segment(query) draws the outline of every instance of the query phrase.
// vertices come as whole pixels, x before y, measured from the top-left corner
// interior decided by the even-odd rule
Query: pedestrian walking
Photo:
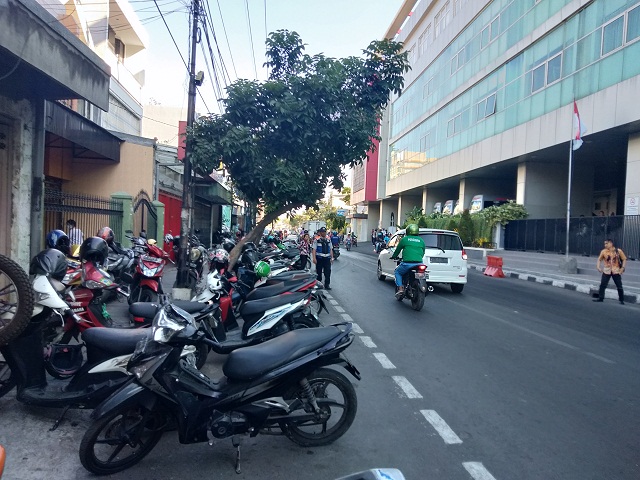
[[[331,267],[333,260],[333,253],[330,240],[326,236],[327,231],[325,227],[321,227],[318,231],[320,237],[314,240],[311,251],[313,263],[316,265],[317,279],[318,281],[322,281],[322,276],[324,272],[324,286],[326,290],[331,290],[330,284],[331,272]]]
[[[621,276],[626,267],[627,257],[621,249],[616,248],[612,239],[606,239],[604,242],[604,248],[600,253],[596,265],[597,270],[602,273],[601,283],[599,289],[599,294],[598,298],[593,300],[595,302],[603,302],[605,290],[611,278],[617,287],[619,302],[624,305],[624,294],[622,284]],[[603,268],[599,268],[602,261],[603,263]]]
[[[311,246],[309,234],[305,231],[302,235],[299,241],[298,246],[300,253],[300,269],[302,270],[306,269],[308,259],[310,251]]]
[[[84,240],[83,232],[78,228],[76,223],[74,219],[69,219],[67,222],[68,235],[71,245],[81,245]]]

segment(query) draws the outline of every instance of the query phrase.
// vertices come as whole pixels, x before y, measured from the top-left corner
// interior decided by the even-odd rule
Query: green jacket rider
[[[402,284],[402,278],[413,266],[422,264],[425,250],[425,245],[423,240],[419,235],[419,228],[417,224],[409,224],[406,229],[406,234],[401,240],[392,254],[391,259],[394,260],[398,258],[403,251],[402,261],[394,271],[397,290],[396,295],[404,295],[404,288]]]

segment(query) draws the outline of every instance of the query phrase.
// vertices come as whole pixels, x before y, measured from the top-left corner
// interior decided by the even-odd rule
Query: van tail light
[[[465,250],[463,248],[462,251],[462,258],[463,260],[467,260],[467,255]]]
[[[422,272],[426,271],[427,268],[426,265],[420,265],[417,267],[417,271],[420,272]]]

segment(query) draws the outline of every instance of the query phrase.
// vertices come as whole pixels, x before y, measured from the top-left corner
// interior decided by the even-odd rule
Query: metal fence
[[[75,220],[78,228],[84,233],[84,238],[95,235],[101,227],[109,226],[117,234],[122,230],[123,214],[123,206],[121,201],[108,198],[67,193],[59,191],[45,189],[44,204],[44,235],[54,229],[60,229],[66,231],[66,222],[70,219]],[[115,240],[122,241],[121,237]]]
[[[570,218],[569,229],[569,253],[588,256],[597,256],[602,249],[604,240],[609,238],[632,259],[640,259],[640,216],[628,216],[586,217]],[[561,219],[532,219],[511,221],[506,225],[505,236],[505,249],[512,250],[550,252],[564,253],[566,246],[566,218]]]
[[[133,220],[133,230],[135,235],[139,235],[143,230],[148,236],[148,238],[156,239],[157,225],[157,213],[156,208],[152,203],[151,199],[147,193],[142,189],[133,200],[133,209],[134,213]]]

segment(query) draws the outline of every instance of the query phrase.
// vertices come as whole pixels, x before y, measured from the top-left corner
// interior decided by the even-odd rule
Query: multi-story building
[[[149,37],[128,0],[100,0],[84,3],[77,0],[37,0],[72,33],[96,53],[112,69],[109,88],[109,111],[104,111],[83,100],[67,102],[70,108],[106,129],[131,135],[142,135],[142,91],[145,81],[146,49]]]
[[[513,199],[526,206],[531,218],[561,218],[566,215],[570,151],[575,101],[588,132],[580,149],[573,151],[573,177],[571,185],[571,216],[590,216],[603,211],[608,215],[637,215],[640,196],[640,109],[635,107],[640,84],[640,0],[406,0],[385,35],[405,43],[411,63],[401,95],[393,96],[383,120],[377,173],[364,166],[354,172],[353,202],[368,206],[368,218],[361,228],[390,227],[404,222],[405,214],[417,205],[429,214],[436,203],[454,200],[466,209],[475,195]],[[375,183],[377,192],[375,200],[367,193]]]

